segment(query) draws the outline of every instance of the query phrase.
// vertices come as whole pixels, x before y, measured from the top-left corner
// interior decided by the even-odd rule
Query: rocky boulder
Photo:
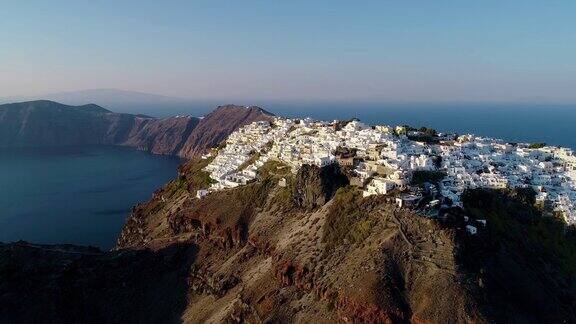
[[[331,199],[339,188],[349,184],[349,180],[341,171],[340,167],[336,164],[332,164],[321,168],[313,165],[303,165],[299,170],[296,176],[293,189],[292,196],[295,203],[298,207],[309,210],[317,208],[322,206]]]

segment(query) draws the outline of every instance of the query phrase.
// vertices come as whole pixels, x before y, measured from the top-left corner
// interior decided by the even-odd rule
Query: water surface
[[[95,245],[105,249],[112,247],[132,206],[138,203],[149,199],[154,190],[176,176],[179,159],[171,157],[153,155],[127,148],[98,146],[91,147],[75,147],[20,149],[0,149],[0,241],[7,242],[21,239],[37,243],[69,243],[87,245]]]

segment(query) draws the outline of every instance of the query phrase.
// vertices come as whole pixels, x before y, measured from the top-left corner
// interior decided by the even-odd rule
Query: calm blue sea
[[[105,249],[112,247],[121,228],[132,206],[139,202],[149,199],[154,190],[176,176],[179,159],[153,155],[127,148],[97,146],[36,149],[0,149],[0,241],[7,242],[21,239],[37,243],[68,243],[98,246]]]

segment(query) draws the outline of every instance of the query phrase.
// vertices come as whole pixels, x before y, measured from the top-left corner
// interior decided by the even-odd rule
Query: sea
[[[112,247],[132,206],[149,199],[155,190],[177,175],[177,167],[182,161],[176,158],[154,155],[128,148],[96,146],[32,149],[0,149],[0,242],[23,240],[35,243],[67,243],[97,246],[105,250]],[[387,104],[343,102],[251,102],[244,105],[257,105],[277,115],[289,117],[308,117],[323,120],[358,118],[367,124],[408,125],[415,127],[431,127],[440,132],[470,133],[495,138],[500,138],[510,142],[544,143],[576,149],[576,105],[462,104]],[[161,109],[150,115],[163,116],[187,114],[197,116],[205,115],[211,109],[207,104],[188,111]]]
[[[104,146],[90,146],[86,147],[32,148],[20,149],[0,149],[0,242],[8,242],[20,240],[45,244],[65,243],[96,246],[106,250],[112,247],[131,209],[135,204],[148,200],[156,189],[177,175],[177,167],[181,161],[178,158],[154,155],[128,148]]]

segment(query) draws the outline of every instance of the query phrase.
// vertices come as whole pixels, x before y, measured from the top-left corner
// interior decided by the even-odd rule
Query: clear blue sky
[[[0,96],[23,95],[94,88],[116,88],[194,98],[237,99],[307,99],[446,102],[465,101],[576,102],[576,1],[489,0],[483,1],[272,1],[222,1],[68,0],[5,0],[0,8]]]

